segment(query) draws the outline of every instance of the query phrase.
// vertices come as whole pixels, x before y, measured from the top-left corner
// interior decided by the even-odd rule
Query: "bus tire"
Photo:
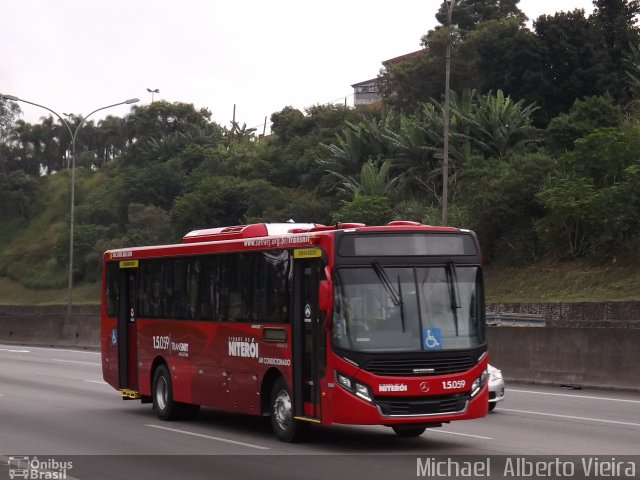
[[[270,415],[272,428],[277,438],[281,441],[289,443],[294,443],[302,441],[308,429],[308,423],[302,422],[293,418],[293,406],[291,396],[285,380],[281,377],[275,383],[272,390],[270,405]]]
[[[414,425],[397,425],[392,427],[395,433],[400,437],[408,438],[411,437],[417,437],[422,435],[426,429],[426,426]]]
[[[172,420],[176,418],[179,410],[178,405],[173,400],[173,395],[171,378],[167,365],[161,364],[156,369],[154,373],[152,385],[152,397],[153,407],[158,417],[162,420]]]

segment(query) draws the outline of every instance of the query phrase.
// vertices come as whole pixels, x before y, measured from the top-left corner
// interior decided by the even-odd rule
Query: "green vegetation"
[[[454,14],[448,199],[450,224],[477,231],[488,265],[488,296],[491,301],[538,301],[631,299],[640,297],[637,250],[640,245],[640,35],[635,19],[640,12],[639,0],[594,0],[595,12],[588,17],[580,10],[539,17],[529,31],[517,0],[459,0]],[[225,127],[211,121],[211,113],[184,103],[157,102],[133,108],[129,115],[85,123],[78,137],[74,264],[75,301],[97,302],[101,254],[108,248],[174,242],[191,229],[288,219],[325,224],[348,221],[378,224],[400,219],[439,225],[442,200],[444,54],[448,30],[441,25],[421,38],[426,50],[401,62],[386,64],[379,78],[385,101],[378,110],[314,105],[303,112],[288,106],[272,115],[272,135],[264,139],[237,122]],[[69,171],[70,141],[67,129],[50,116],[33,125],[18,119],[18,105],[0,98],[0,303],[65,303],[69,237]],[[446,22],[442,5],[436,18]],[[83,119],[72,115],[72,124]]]
[[[621,266],[616,264],[596,265],[580,261],[538,264],[520,268],[509,268],[489,266],[485,272],[487,287],[487,303],[531,303],[633,301],[640,301],[640,268],[636,265]]]

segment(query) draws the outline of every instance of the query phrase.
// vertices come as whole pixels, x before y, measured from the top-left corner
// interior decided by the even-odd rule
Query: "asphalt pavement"
[[[399,439],[391,429],[383,427],[347,426],[316,427],[305,444],[288,444],[277,442],[264,418],[225,413],[203,408],[198,420],[166,422],[158,420],[150,405],[121,400],[119,393],[102,381],[99,352],[0,345],[0,480],[8,478],[10,459],[39,459],[50,474],[65,461],[72,462],[73,468],[65,472],[66,478],[324,478],[400,478],[416,476],[416,461],[420,458],[482,458],[496,455],[597,456],[603,459],[640,454],[640,393],[596,390],[570,390],[554,387],[507,384],[506,400],[484,419],[457,422],[427,431],[419,438]]]

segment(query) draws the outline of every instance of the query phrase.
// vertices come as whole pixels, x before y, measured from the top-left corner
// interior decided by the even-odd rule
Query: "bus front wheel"
[[[309,425],[293,418],[293,406],[291,397],[286,383],[283,378],[279,378],[273,386],[270,405],[270,413],[272,428],[276,436],[280,441],[293,443],[301,441],[305,435]]]

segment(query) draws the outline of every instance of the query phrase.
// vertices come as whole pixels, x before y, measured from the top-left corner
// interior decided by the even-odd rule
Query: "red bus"
[[[382,226],[343,223],[332,227],[313,224],[254,224],[188,232],[181,244],[109,250],[104,255],[101,325],[102,368],[105,381],[122,392],[123,398],[137,398],[151,404],[160,418],[166,420],[196,413],[201,407],[270,417],[275,434],[282,441],[299,441],[309,424],[352,424],[389,426],[400,436],[419,436],[428,428],[452,421],[486,416],[488,407],[487,369],[488,359],[485,332],[485,310],[480,248],[473,232],[450,227],[436,227],[401,221]]]

